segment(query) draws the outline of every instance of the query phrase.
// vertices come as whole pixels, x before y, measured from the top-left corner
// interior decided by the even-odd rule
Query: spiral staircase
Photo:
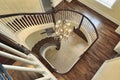
[[[98,38],[98,34],[96,29],[94,25],[89,18],[79,12],[67,9],[61,9],[59,10],[42,13],[20,13],[10,14],[0,15],[0,25],[3,26],[3,27],[0,34],[4,36],[5,36],[11,40],[11,43],[7,42],[5,42],[5,40],[1,38],[1,46],[6,45],[11,47],[14,48],[12,49],[14,53],[16,52],[18,53],[20,52],[20,57],[21,53],[25,53],[27,54],[31,53],[30,51],[34,52],[33,54],[37,55],[45,61],[54,69],[59,73],[65,73],[69,71],[81,57],[96,41]],[[60,69],[55,66],[57,64],[53,64],[53,62],[50,62],[50,61],[45,55],[48,50],[52,48],[53,50],[53,48],[57,51],[61,50],[62,45],[63,45],[61,41],[58,41],[53,38],[55,37],[54,34],[55,34],[54,27],[56,24],[58,20],[66,20],[70,22],[73,26],[73,33],[83,41],[88,46],[85,46],[84,50],[82,50],[81,49],[80,54],[77,54],[71,63],[65,68],[67,69],[63,69],[64,67],[63,65],[62,69]],[[45,36],[40,38],[39,40],[35,41],[33,46],[29,46],[26,42],[26,39],[34,33],[36,32],[43,31],[41,30],[45,31],[41,34],[37,35],[38,36],[44,34],[45,34]],[[39,79],[42,80],[47,80],[51,79],[48,76],[44,78],[46,79]],[[68,62],[65,63],[68,63],[71,59],[71,57],[69,57]],[[55,80],[55,78],[53,77],[51,77],[52,80]],[[2,47],[5,48],[9,50],[9,48],[7,47]],[[40,73],[40,74],[44,74],[41,70]],[[46,31],[48,30],[52,30],[52,32]],[[27,58],[25,57],[27,56],[23,55],[21,56]],[[57,63],[60,65],[62,65],[62,63]],[[14,44],[16,46],[10,46]],[[15,51],[13,49],[18,50],[16,51]],[[2,55],[2,56],[6,56],[7,54],[6,55]],[[50,55],[48,54],[47,54],[48,56]],[[26,62],[29,63],[29,62],[30,61]],[[37,64],[32,64],[35,65]],[[32,70],[35,71],[37,70]],[[50,74],[49,71],[48,73]],[[2,51],[1,53],[3,53]],[[4,67],[6,67],[5,65]],[[46,70],[45,68],[44,70]],[[52,74],[51,76],[53,76]],[[51,35],[48,35],[49,34]],[[40,45],[37,45],[38,44]],[[36,48],[37,47],[39,48]],[[43,63],[44,65],[44,62]]]

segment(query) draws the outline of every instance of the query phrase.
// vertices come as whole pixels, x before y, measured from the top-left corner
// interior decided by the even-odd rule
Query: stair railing
[[[2,43],[0,43],[0,47],[6,50],[9,50],[7,51],[14,53],[12,54],[2,51],[0,51],[0,56],[12,59],[18,61],[23,62],[27,64],[30,64],[34,66],[34,68],[24,67],[20,66],[16,66],[3,64],[1,65],[6,69],[14,70],[21,71],[29,71],[38,73],[43,75],[43,77],[36,79],[34,80],[57,80],[54,76],[53,74],[52,76],[52,73],[39,61],[35,56],[30,53],[27,55],[23,53],[8,46]]]
[[[98,34],[96,29],[93,23],[84,15],[79,12],[71,10],[65,9],[60,9],[62,10],[58,10],[54,12],[44,13],[20,13],[14,14],[0,15],[0,23],[5,26],[12,30],[14,33],[19,32],[29,27],[37,27],[35,26],[49,23],[54,23],[54,24],[59,20],[68,20],[76,24],[74,27],[77,29],[78,29],[83,32],[86,36],[88,40],[88,42],[90,45],[89,49],[92,46],[98,38]],[[42,70],[46,71],[53,78],[53,80],[56,80],[52,74],[44,67],[42,63],[37,60],[32,54],[29,54],[30,58],[32,58],[32,60],[22,58],[15,56],[12,55],[2,51],[0,51],[0,55],[8,58],[13,58],[13,56],[15,60],[17,60],[28,63],[34,65],[41,66],[41,64],[43,68]],[[43,71],[40,71],[40,73],[45,75],[46,76]],[[33,62],[37,62],[39,64],[37,64]],[[3,66],[7,68],[9,67]],[[13,68],[11,65],[11,69]],[[19,52],[18,55],[20,55]],[[27,70],[26,67],[25,70]],[[36,70],[37,69],[33,70],[36,71]],[[12,57],[9,57],[10,56]],[[19,70],[19,67],[18,68]]]
[[[53,22],[52,15],[48,13],[17,13],[19,14],[15,14],[1,15],[0,17],[0,21],[3,25],[8,27],[14,31],[12,32],[17,32],[32,26],[44,24]]]
[[[98,38],[98,34],[97,30],[95,26],[90,19],[81,13],[76,11],[66,9],[62,9],[57,11],[56,12],[54,16],[55,18],[55,22],[57,22],[59,20],[65,20],[63,19],[68,20],[71,22],[76,24],[75,27],[75,29],[79,29],[82,33],[83,31],[83,33],[87,39],[90,46],[95,43]]]
[[[53,11],[45,13],[22,13],[12,14],[4,15],[0,15],[0,23],[1,23],[9,28],[14,32],[18,32],[23,30],[29,27],[35,27],[36,25],[40,25],[50,23],[54,23],[54,24],[59,20],[67,20],[71,21],[71,22],[76,24],[75,27],[76,28],[80,29],[80,32],[81,30],[84,34],[88,33],[87,34],[86,36],[90,45],[95,42],[98,38],[98,34],[96,29],[94,25],[89,18],[88,18],[84,15],[79,12],[71,10],[65,9],[60,9],[62,10]],[[83,30],[84,28],[84,32]]]

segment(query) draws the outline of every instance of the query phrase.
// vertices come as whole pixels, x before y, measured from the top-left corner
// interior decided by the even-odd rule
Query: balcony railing
[[[79,28],[81,31],[81,28],[84,29],[84,32],[82,31],[85,35],[87,31],[87,34],[90,34],[85,37],[89,36],[92,39],[87,41],[90,41],[90,43],[94,42],[98,37],[98,34],[96,29],[94,25],[89,18],[88,18],[84,15],[79,12],[71,10],[65,9],[60,9],[62,10],[53,11],[55,12],[41,13],[20,13],[14,14],[0,15],[0,23],[5,26],[6,26],[14,32],[18,32],[23,30],[29,27],[36,27],[34,26],[50,23],[54,23],[54,24],[59,20],[68,20],[76,24],[75,27],[75,28]]]
[[[96,29],[94,25],[89,18],[88,18],[84,15],[79,12],[71,10],[65,9],[60,9],[62,10],[53,11],[55,12],[39,13],[22,13],[12,14],[0,15],[0,24],[1,24],[11,30],[15,33],[19,32],[30,27],[35,27],[43,24],[52,23],[55,25],[58,20],[68,20],[74,24],[74,29],[77,29],[83,33],[87,40],[89,44],[89,48],[86,51],[93,45],[98,38],[98,34]],[[5,54],[3,53],[5,52],[0,52],[0,54]],[[6,56],[9,55],[5,53],[6,54],[2,56]],[[11,45],[10,43],[6,44],[10,46]],[[20,60],[22,60],[21,58]]]

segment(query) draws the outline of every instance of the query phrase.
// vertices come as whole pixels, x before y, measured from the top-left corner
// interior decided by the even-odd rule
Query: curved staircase
[[[73,33],[76,37],[72,36],[74,37],[72,38],[76,38],[77,37],[81,42],[81,44],[78,40],[77,43],[72,43],[77,45],[73,45],[73,46],[77,46],[78,43],[79,44],[79,48],[77,49],[76,48],[74,49],[78,51],[79,54],[77,54],[74,56],[75,55],[71,55],[71,57],[69,57],[68,62],[65,63],[69,63],[67,67],[65,69],[66,69],[65,71],[63,65],[58,71],[57,68],[55,66],[58,66],[55,64],[54,63],[52,64],[48,59],[47,62],[53,65],[54,64],[54,69],[55,68],[57,72],[61,73],[65,73],[69,71],[75,64],[86,51],[95,43],[98,38],[98,34],[96,29],[93,23],[84,15],[76,11],[65,9],[61,9],[53,12],[41,13],[20,13],[14,14],[0,15],[0,20],[3,26],[10,30],[11,32],[11,33],[15,34],[18,39],[14,40],[20,43],[26,47],[29,48],[29,47],[25,42],[26,38],[32,34],[34,32],[45,29],[52,28],[54,31],[54,27],[57,22],[57,21],[62,20],[66,20],[70,22],[74,28]],[[53,36],[53,37],[49,37],[44,39],[40,41],[33,47],[32,51],[39,56],[40,49],[45,50],[46,47],[47,49],[47,46],[51,46],[51,44],[55,44],[53,45],[57,46],[58,51],[61,51],[63,47],[64,47],[62,43],[64,43],[65,42],[60,42],[54,39],[54,35],[51,34],[50,36]],[[64,56],[59,53],[60,55],[57,56],[61,56],[60,60],[62,57],[63,56],[63,62],[60,62],[61,63],[63,63],[66,58]],[[43,56],[41,55],[43,58],[42,57],[41,61],[46,61]],[[46,46],[44,46],[46,43],[52,43]],[[84,44],[83,45],[85,46],[81,48],[80,45]],[[72,47],[70,46],[72,45],[67,45],[66,43],[67,47]],[[80,54],[78,49],[82,50],[80,52]],[[75,51],[72,51],[74,52],[73,54],[75,54]],[[67,56],[71,54],[69,54],[65,55]],[[72,57],[77,57],[75,58],[71,58]],[[60,59],[58,62],[56,63],[59,63]],[[61,43],[62,44],[62,48],[61,45]],[[69,48],[71,50],[73,49]],[[58,58],[56,57],[55,57],[56,59]],[[61,71],[63,72],[58,72]],[[78,37],[79,35],[79,39]],[[74,42],[73,40],[72,42]],[[43,45],[44,47],[43,49]],[[68,51],[70,50],[66,50]],[[42,50],[41,52],[43,52]],[[64,66],[66,66],[65,64]],[[64,49],[63,50],[64,52]],[[71,60],[72,59],[74,60]]]

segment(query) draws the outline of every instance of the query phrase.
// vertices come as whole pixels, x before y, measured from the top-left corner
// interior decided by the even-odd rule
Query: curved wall
[[[33,33],[26,38],[25,41],[26,45],[30,48],[30,51],[34,45],[39,41],[45,38],[46,36],[47,38],[47,34],[46,33],[44,34],[40,34],[46,30],[40,30],[38,31]]]
[[[53,27],[55,25],[52,23],[47,23],[49,24],[45,24],[33,26],[27,28],[21,31],[16,33],[16,35],[19,41],[18,42],[22,45],[23,45],[29,49],[32,49],[26,44],[25,40],[26,42],[27,37],[38,31],[43,30],[47,28]],[[37,35],[36,36],[37,38]]]

